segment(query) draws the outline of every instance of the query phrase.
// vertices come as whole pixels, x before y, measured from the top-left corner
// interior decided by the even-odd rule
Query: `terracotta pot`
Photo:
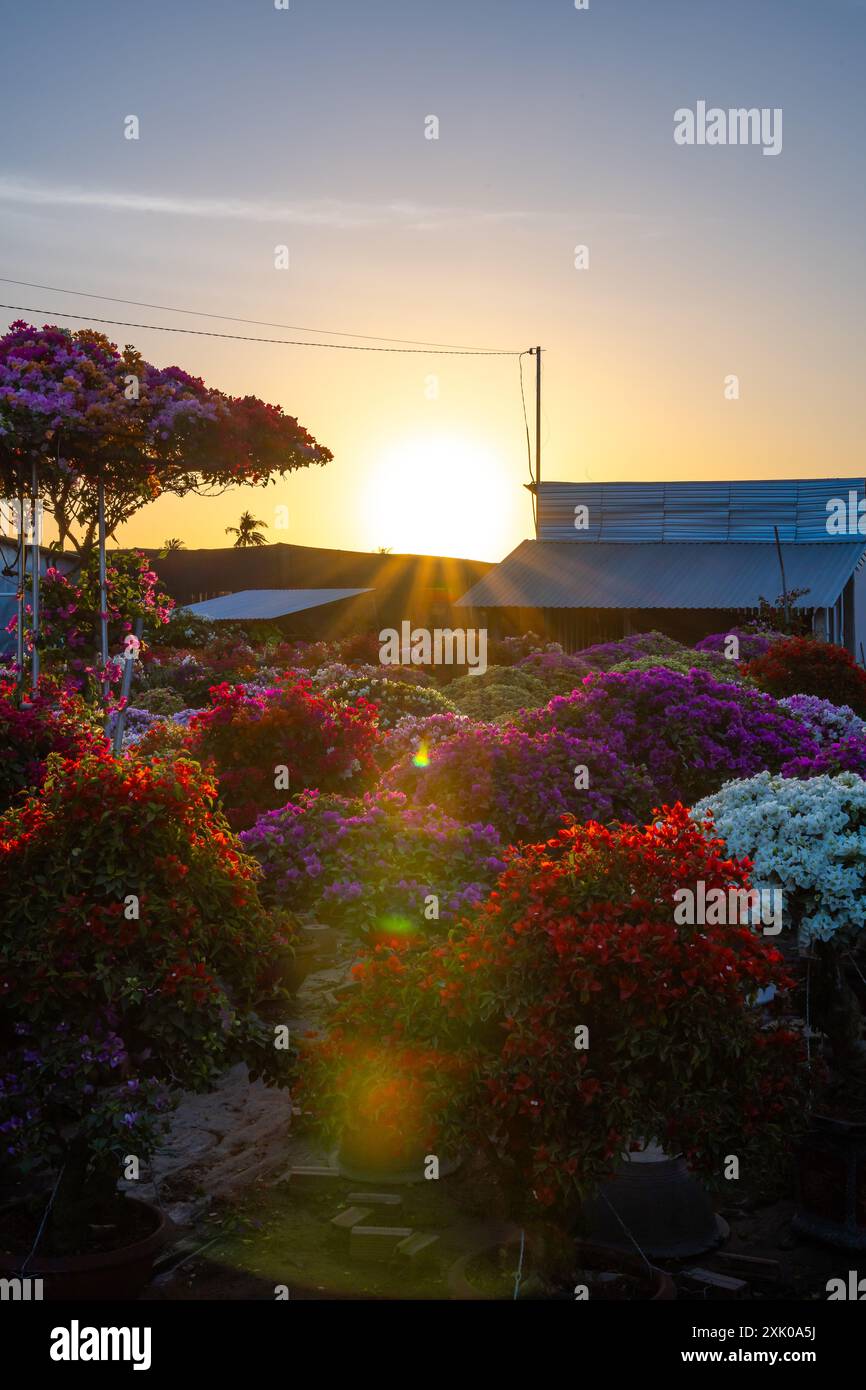
[[[677,1298],[674,1282],[670,1275],[652,1265],[648,1267],[639,1255],[593,1242],[578,1241],[575,1246],[577,1266],[604,1271],[613,1271],[651,1280],[652,1291],[644,1301],[673,1301]],[[516,1226],[504,1227],[501,1235],[492,1234],[488,1242],[478,1244],[476,1248],[458,1259],[448,1272],[448,1283],[452,1298],[473,1301],[485,1300],[486,1296],[471,1283],[466,1274],[467,1265],[486,1250],[494,1250],[504,1245],[514,1249],[516,1269],[521,1245],[521,1232]]]
[[[43,1299],[47,1301],[116,1301],[137,1299],[149,1280],[155,1257],[168,1240],[173,1225],[165,1213],[149,1203],[127,1198],[148,1211],[153,1218],[153,1231],[147,1236],[119,1249],[87,1255],[43,1256],[37,1252],[27,1263],[25,1278],[43,1280]],[[24,1252],[17,1255],[0,1254],[0,1278],[17,1278],[27,1257]]]

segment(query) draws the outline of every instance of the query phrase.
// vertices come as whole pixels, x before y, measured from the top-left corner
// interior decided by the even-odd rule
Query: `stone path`
[[[260,1081],[250,1084],[246,1066],[241,1064],[228,1071],[211,1093],[184,1095],[172,1116],[169,1137],[152,1162],[149,1181],[121,1183],[122,1189],[163,1206],[176,1225],[191,1225],[214,1200],[232,1195],[258,1179],[281,1175],[294,1164],[326,1162],[325,1154],[312,1148],[308,1136],[292,1135],[293,1102],[291,1092],[266,1086]],[[334,1004],[333,990],[345,984],[356,953],[350,940],[341,941],[337,957],[306,979],[295,1000],[294,1013],[287,1021],[292,1033],[322,1026]]]

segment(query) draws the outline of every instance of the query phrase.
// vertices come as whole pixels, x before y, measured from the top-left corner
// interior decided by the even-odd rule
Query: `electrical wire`
[[[375,335],[334,330],[325,330],[202,311],[142,301],[134,301],[118,297],[19,280],[0,276],[0,282],[22,287],[35,288],[74,296],[192,316],[210,318],[230,322],[255,326],[265,326],[282,330],[328,334],[332,337],[347,337],[454,351],[494,353],[498,350],[470,349],[462,345],[445,344],[423,340],[408,340],[388,335]]]
[[[304,340],[286,340],[191,329],[178,327],[117,320],[87,315],[76,315],[56,310],[0,303],[1,308],[29,314],[53,316],[106,325],[231,340],[278,345],[323,348],[338,350],[429,355],[518,356],[518,350],[435,349],[404,347],[386,347],[357,344],[342,344]]]

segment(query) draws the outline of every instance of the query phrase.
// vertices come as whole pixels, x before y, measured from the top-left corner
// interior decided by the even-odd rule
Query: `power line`
[[[197,330],[178,327],[116,320],[86,315],[77,315],[54,310],[9,304],[0,304],[0,308],[9,309],[17,312],[78,320],[82,322],[147,330],[276,345],[298,346],[351,351],[364,351],[386,353],[403,353],[427,355],[520,356],[518,350],[484,350],[457,348],[386,347],[359,344],[342,344],[304,340],[285,340],[217,332],[210,330]]]
[[[22,287],[35,288],[109,302],[193,316],[203,317],[256,326],[265,326],[284,330],[328,334],[333,337],[347,337],[456,351],[489,351],[469,349],[462,345],[445,344],[420,340],[408,340],[388,335],[377,335],[311,328],[214,313],[127,299],[89,292],[85,292],[33,282],[27,282],[0,276],[0,283],[6,283]]]

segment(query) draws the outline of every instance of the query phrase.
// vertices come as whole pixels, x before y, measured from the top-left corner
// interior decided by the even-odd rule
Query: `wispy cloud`
[[[123,213],[164,215],[215,220],[232,220],[298,226],[343,229],[396,225],[418,230],[429,230],[472,223],[497,223],[526,220],[537,213],[436,207],[404,201],[385,203],[367,203],[340,199],[311,199],[283,203],[267,199],[192,197],[50,185],[0,176],[0,201],[34,207],[77,208]]]

